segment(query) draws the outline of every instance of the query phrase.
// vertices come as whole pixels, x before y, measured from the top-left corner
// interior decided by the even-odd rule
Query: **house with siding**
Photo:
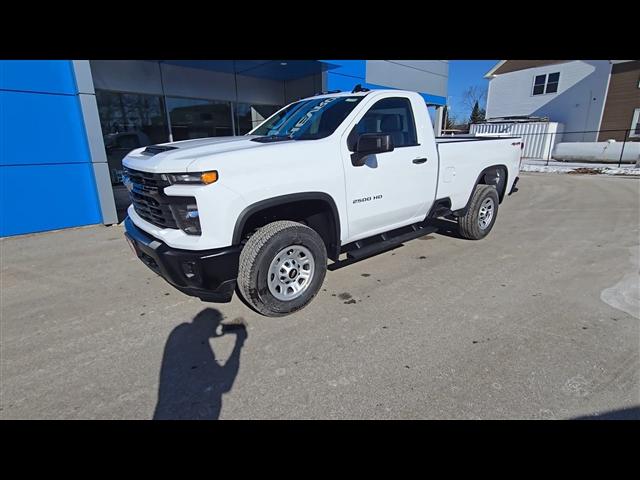
[[[609,139],[640,141],[640,60],[500,60],[485,76],[489,81],[486,114],[487,119],[507,117],[547,117],[549,121],[562,123],[564,127],[563,142],[584,142],[605,141]]]

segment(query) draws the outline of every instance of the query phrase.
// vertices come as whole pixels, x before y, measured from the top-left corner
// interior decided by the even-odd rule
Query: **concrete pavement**
[[[217,418],[411,419],[416,418],[565,418],[622,413],[628,418],[640,417],[640,321],[637,312],[640,184],[637,179],[574,175],[522,174],[519,191],[501,204],[496,225],[487,239],[475,242],[457,238],[454,233],[433,234],[391,251],[327,274],[323,289],[309,307],[289,317],[274,319],[257,316],[235,298],[231,304],[207,304],[176,291],[134,258],[125,241],[121,227],[96,226],[0,240],[1,270],[0,367],[1,371],[0,418],[108,419]]]

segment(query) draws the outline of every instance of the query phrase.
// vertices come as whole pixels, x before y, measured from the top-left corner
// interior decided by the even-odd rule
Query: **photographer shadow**
[[[176,419],[189,420],[193,419],[214,420],[219,418],[222,404],[222,395],[230,391],[239,370],[240,353],[247,336],[246,326],[242,324],[227,325],[221,324],[222,316],[218,309],[206,308],[197,315],[191,323],[183,323],[174,328],[166,342],[161,366],[158,399],[153,418],[158,420],[167,419]],[[218,362],[209,340],[229,333],[237,335],[232,353],[223,366]],[[223,333],[217,333],[220,326]]]

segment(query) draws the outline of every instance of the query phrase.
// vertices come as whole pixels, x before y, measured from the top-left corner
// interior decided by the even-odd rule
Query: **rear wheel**
[[[279,221],[268,224],[256,231],[249,239],[241,252],[238,279],[238,290],[247,304],[261,314],[272,317],[287,315],[303,308],[314,298],[323,282],[326,273],[327,257],[326,248],[322,239],[313,229],[299,223],[290,221]]]
[[[458,218],[458,222],[460,234],[465,238],[475,240],[483,238],[492,230],[498,212],[499,198],[495,186],[490,185],[478,184],[475,189],[466,213]]]

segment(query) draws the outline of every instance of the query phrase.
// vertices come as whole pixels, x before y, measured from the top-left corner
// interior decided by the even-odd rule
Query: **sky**
[[[468,118],[470,114],[470,109],[462,105],[462,95],[465,89],[475,85],[484,87],[488,87],[488,80],[484,79],[484,75],[500,60],[449,60],[449,67],[448,94],[448,103],[455,115],[464,118]]]

